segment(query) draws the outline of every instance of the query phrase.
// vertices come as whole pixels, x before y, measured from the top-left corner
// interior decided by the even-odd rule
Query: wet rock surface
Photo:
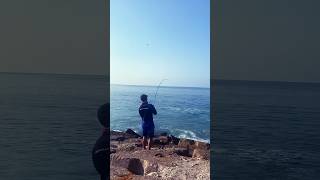
[[[177,180],[192,179],[205,180],[210,179],[210,161],[209,163],[210,155],[210,144],[187,139],[180,139],[162,132],[161,135],[154,138],[154,143],[151,150],[147,150],[143,149],[141,136],[129,129],[125,132],[119,132],[111,131],[111,137],[110,148],[112,151],[110,154],[111,174],[110,178],[114,180],[126,179],[139,180],[146,179],[154,180],[152,179],[160,180],[164,179],[168,180],[173,179]]]

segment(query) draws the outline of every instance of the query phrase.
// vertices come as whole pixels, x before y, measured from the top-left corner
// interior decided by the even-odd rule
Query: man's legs
[[[148,143],[148,148],[150,151],[153,143],[154,132],[154,128],[150,128],[149,132],[148,133],[148,138],[149,136]]]
[[[146,149],[147,143],[147,137],[145,136],[143,136],[143,148]]]
[[[150,151],[152,144],[152,137],[149,137],[148,142],[148,148]]]

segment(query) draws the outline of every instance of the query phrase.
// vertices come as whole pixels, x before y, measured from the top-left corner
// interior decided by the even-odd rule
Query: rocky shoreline
[[[151,150],[144,150],[141,141],[141,136],[130,129],[125,132],[110,131],[110,179],[115,180],[161,180],[165,179],[168,180],[185,180],[189,179],[202,180],[210,180],[210,144],[193,140],[175,137],[164,133],[154,138],[154,144]]]

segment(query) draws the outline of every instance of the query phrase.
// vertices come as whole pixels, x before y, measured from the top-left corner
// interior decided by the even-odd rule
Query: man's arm
[[[139,107],[139,111],[138,109],[141,119],[143,117],[142,112]]]
[[[157,115],[157,112],[154,106],[152,104],[152,113],[155,115]]]

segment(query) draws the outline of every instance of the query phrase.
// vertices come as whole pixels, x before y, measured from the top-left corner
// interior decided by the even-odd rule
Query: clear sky
[[[209,87],[210,81],[210,1],[208,0],[110,0],[110,59],[111,71],[110,75],[111,83],[118,84],[156,85],[163,79],[169,79],[162,85],[175,86]]]

